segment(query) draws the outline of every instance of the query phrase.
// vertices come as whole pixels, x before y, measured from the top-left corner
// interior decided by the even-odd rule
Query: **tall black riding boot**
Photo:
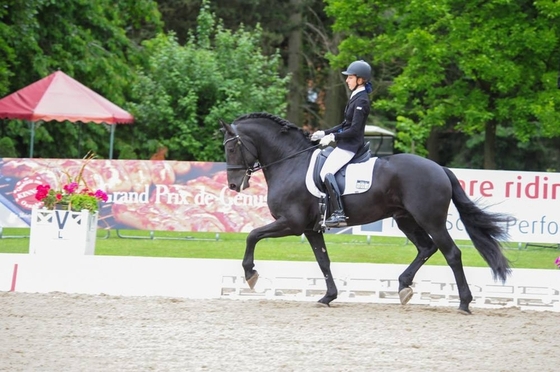
[[[347,225],[346,221],[346,217],[342,205],[340,192],[335,178],[333,174],[330,173],[325,176],[325,184],[331,203],[330,203],[333,207],[334,211],[331,215],[325,222],[327,227],[343,227]]]

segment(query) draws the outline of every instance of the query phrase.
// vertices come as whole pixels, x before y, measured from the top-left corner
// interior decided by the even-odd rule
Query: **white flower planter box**
[[[98,212],[91,213],[87,210],[83,210],[79,212],[64,210],[53,210],[33,208],[31,216],[29,250],[29,254],[70,255],[93,255],[95,251],[96,238],[98,218]]]

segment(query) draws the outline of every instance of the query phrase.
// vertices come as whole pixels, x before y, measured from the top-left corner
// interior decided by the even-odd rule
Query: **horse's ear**
[[[222,127],[220,130],[224,133],[226,132],[230,134],[231,135],[235,135],[235,133],[230,124],[227,123],[221,119],[219,120]]]

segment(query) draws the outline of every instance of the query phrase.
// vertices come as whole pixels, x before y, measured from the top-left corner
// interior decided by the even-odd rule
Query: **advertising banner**
[[[109,201],[101,204],[98,227],[105,229],[136,229],[158,231],[246,232],[273,221],[266,203],[267,186],[262,172],[254,173],[251,178],[250,187],[239,194],[228,189],[225,163],[136,160],[91,160],[85,168],[83,177],[91,190],[101,189],[108,193]],[[469,197],[491,213],[500,213],[509,215],[507,227],[511,242],[560,243],[560,173],[453,169]],[[29,227],[32,206],[41,205],[35,198],[36,186],[47,183],[53,188],[61,188],[65,175],[76,176],[85,160],[73,159],[25,159],[5,158],[0,160],[0,227]],[[330,232],[369,235],[404,236],[391,218],[371,224],[343,229],[335,229]],[[447,227],[454,239],[469,239],[455,208],[452,203],[448,213]]]
[[[100,189],[108,193],[108,202],[100,204],[98,228],[107,229],[133,229],[169,231],[246,232],[273,221],[266,203],[266,185],[262,173],[255,174],[251,179],[251,187],[242,193],[237,193],[228,189],[224,163],[136,160],[90,160],[84,169],[83,177],[90,191]],[[29,227],[32,207],[43,205],[35,199],[37,185],[49,184],[53,189],[62,189],[67,174],[74,178],[78,175],[85,160],[77,159],[23,159],[5,158],[0,160],[0,225],[4,227]]]
[[[491,213],[505,214],[509,216],[506,228],[511,242],[549,243],[553,244],[560,243],[560,173],[550,172],[534,172],[458,169],[451,169],[460,181],[467,195],[481,207]],[[386,219],[379,223],[352,228],[352,234],[364,234],[394,236],[403,236],[393,219]],[[469,239],[455,207],[451,202],[447,222],[447,228],[454,239]]]

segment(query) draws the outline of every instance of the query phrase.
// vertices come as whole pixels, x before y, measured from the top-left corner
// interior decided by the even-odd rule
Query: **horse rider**
[[[320,146],[327,146],[332,142],[336,142],[336,146],[326,160],[320,172],[320,176],[327,190],[331,203],[334,207],[334,211],[325,222],[327,227],[339,227],[346,226],[346,218],[341,200],[340,192],[334,176],[339,170],[353,158],[356,153],[365,143],[365,128],[370,109],[370,102],[368,94],[372,91],[371,77],[372,73],[370,65],[361,59],[351,63],[342,74],[346,75],[346,83],[351,93],[344,112],[344,119],[342,123],[328,130],[315,132],[311,137],[312,141],[320,140]]]

